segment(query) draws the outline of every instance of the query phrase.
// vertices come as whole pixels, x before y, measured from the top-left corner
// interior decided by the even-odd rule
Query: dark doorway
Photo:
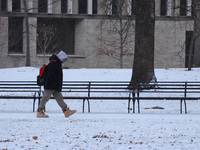
[[[188,68],[189,60],[189,54],[191,39],[192,39],[193,31],[186,31],[186,39],[185,54],[185,68]],[[193,59],[194,51],[194,47],[193,47],[191,59],[191,66],[193,66]]]

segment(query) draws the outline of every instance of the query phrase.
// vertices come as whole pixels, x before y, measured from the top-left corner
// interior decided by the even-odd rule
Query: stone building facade
[[[66,21],[69,27],[59,29],[61,33],[67,31],[61,39],[62,43],[62,49],[68,54],[69,58],[68,63],[65,64],[65,67],[74,68],[120,68],[120,63],[118,55],[117,53],[114,57],[106,52],[102,53],[103,48],[104,49],[108,50],[103,39],[112,42],[113,37],[108,34],[102,34],[102,30],[97,27],[104,16],[108,15],[112,16],[114,7],[110,7],[110,10],[105,13],[105,9],[100,6],[102,0],[26,0],[28,9],[30,37],[30,56],[31,66],[39,67],[44,63],[48,63],[49,56],[56,51],[51,51],[45,55],[37,50],[39,49],[38,42],[38,29],[45,19],[61,19]],[[155,27],[155,68],[175,68],[180,67],[182,68],[187,66],[187,60],[188,48],[187,44],[190,39],[190,35],[193,30],[193,19],[191,9],[192,4],[191,0],[155,0],[155,14],[156,18]],[[22,33],[25,31],[24,10],[24,5],[23,0],[0,0],[1,4],[0,21],[0,53],[1,51],[0,59],[1,61],[0,68],[15,67],[25,66],[26,62],[26,36]],[[126,49],[130,55],[124,55],[123,60],[123,68],[132,68],[134,53],[134,19],[128,37],[129,42]],[[127,15],[134,15],[134,0],[127,0]],[[16,41],[21,41],[21,44],[15,45]],[[21,38],[16,36],[21,33]],[[40,5],[44,5],[47,7],[40,7]],[[16,18],[19,23],[14,22]],[[16,32],[21,30],[22,32]],[[107,22],[109,24],[108,19]]]

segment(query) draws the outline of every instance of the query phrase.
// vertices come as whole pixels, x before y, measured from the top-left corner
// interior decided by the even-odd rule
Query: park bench
[[[99,81],[95,82],[95,81],[91,82],[85,81],[64,81],[63,84],[63,88],[62,92],[64,100],[82,100],[83,102],[83,113],[85,109],[85,103],[87,100],[88,106],[88,112],[90,112],[90,100],[127,100],[128,102],[128,110],[129,112],[131,98],[130,97],[130,91],[127,89],[129,82],[107,82]],[[38,100],[38,106],[40,102],[44,91],[43,86],[38,86],[35,81],[0,81],[0,99],[32,99],[33,101],[33,111],[34,113],[35,109],[36,100]],[[52,100],[55,97],[51,97]]]
[[[131,91],[127,88],[129,84],[129,82],[118,82],[100,81],[64,81],[63,84],[62,88],[62,92],[64,100],[82,100],[83,104],[82,108],[82,112],[86,111],[85,110],[85,103],[87,100],[88,112],[90,112],[90,100],[126,100],[128,103],[128,112],[130,111],[131,93]],[[41,93],[39,97],[38,95],[38,101],[39,103],[42,97],[42,95]],[[51,97],[51,99],[54,99],[54,97]]]
[[[128,102],[128,114],[131,108],[135,114],[136,110],[136,101],[138,106],[138,113],[140,113],[140,101],[149,100],[147,101],[154,100],[180,100],[180,113],[184,112],[182,107],[184,103],[185,109],[184,109],[187,114],[187,106],[186,101],[196,100],[200,100],[200,82],[163,82],[149,83],[149,85],[144,87],[142,83],[135,84],[131,83],[131,86],[129,82],[111,81],[112,82],[106,81],[63,81],[63,89],[62,91],[64,100],[82,100],[83,104],[82,111],[85,112],[85,102],[87,102],[88,112],[90,112],[90,101],[99,100],[122,100]],[[43,94],[43,87],[38,86],[35,81],[0,81],[0,99],[33,99],[33,113],[35,110],[35,105],[37,99],[39,104]],[[127,87],[135,87],[131,89],[131,90]],[[55,99],[52,96],[51,99]],[[132,101],[132,107],[130,106]]]
[[[143,100],[176,100],[180,101],[180,113],[184,112],[183,111],[183,103],[185,108],[185,113],[187,113],[187,106],[186,101],[193,100],[200,100],[200,82],[163,82],[149,83],[148,86],[141,86],[145,84],[141,83],[136,84],[128,82],[119,82],[112,81],[114,82],[104,81],[82,81],[84,82],[79,81],[75,82],[76,81],[65,81],[63,84],[63,93],[64,99],[78,99],[83,100],[83,113],[85,109],[85,103],[87,100],[88,108],[88,112],[90,112],[90,101],[99,100],[128,100],[128,114],[132,108],[134,114],[135,113],[136,107],[136,101],[138,106],[138,113],[140,113],[140,101]],[[133,107],[130,106],[131,100]],[[133,87],[130,89],[127,87]],[[136,86],[138,88],[132,88]]]
[[[132,94],[133,106],[133,113],[135,113],[135,102],[137,101],[138,108],[138,113],[140,113],[140,101],[145,100],[179,100],[180,102],[180,113],[184,112],[182,107],[184,102],[185,109],[184,109],[186,114],[187,112],[187,106],[186,101],[197,100],[199,100],[200,98],[200,82],[157,82],[155,83],[149,83],[149,85],[145,87],[142,83],[137,83],[139,84],[135,85],[136,89]]]
[[[37,99],[38,94],[42,93],[41,92],[41,87],[37,85],[35,81],[0,81],[0,99],[33,99],[33,112],[35,109],[35,103]]]

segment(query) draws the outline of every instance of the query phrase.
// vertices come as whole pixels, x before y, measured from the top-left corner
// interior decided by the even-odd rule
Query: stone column
[[[73,12],[72,8],[73,10],[72,3],[73,1],[72,0],[68,0],[68,12],[66,13],[71,14],[72,14],[72,10]]]
[[[48,0],[48,4],[47,8],[48,8],[47,12],[51,14],[52,12],[52,0]]]
[[[155,0],[155,16],[160,16],[160,12],[161,10],[160,11],[161,5],[161,0]]]
[[[30,41],[30,55],[31,57],[35,57],[37,53],[37,18],[35,17],[29,17],[29,28],[30,34],[31,36],[29,37]]]
[[[36,50],[37,46],[36,40],[37,38],[37,18],[33,17],[29,17],[28,19],[29,25],[29,36],[30,44],[29,42],[30,50],[30,57],[35,57],[37,52]],[[26,40],[26,34],[24,34],[23,39],[23,53],[26,54],[26,47],[27,49]],[[24,20],[23,29],[25,33],[25,18]]]
[[[29,0],[27,4],[29,11],[29,13],[33,13],[33,9],[34,11],[33,7],[34,9],[33,3],[34,2]]]
[[[102,3],[102,0],[98,0],[98,5],[97,14],[102,15],[105,13],[105,7],[103,7],[101,3]]]
[[[173,16],[174,14],[174,0],[168,0],[167,3],[167,16]]]
[[[8,0],[7,3],[7,10],[8,12],[12,12],[12,0]]]
[[[93,6],[93,0],[87,0],[87,14],[92,14]]]
[[[192,0],[187,0],[187,16],[192,16]]]
[[[128,0],[126,1],[127,5],[127,15],[131,15],[132,5],[132,1],[130,0]]]
[[[72,0],[72,14],[78,14],[79,12],[78,13],[79,3],[78,5],[79,0]]]
[[[0,49],[1,53],[0,57],[1,61],[1,67],[6,68],[4,67],[9,67],[10,63],[8,63],[9,58],[8,57],[8,17],[0,17],[0,40],[1,38],[0,43]]]
[[[61,0],[52,0],[52,13],[56,14],[60,14],[61,12]]]
[[[175,0],[174,11],[174,16],[180,16],[180,0]]]

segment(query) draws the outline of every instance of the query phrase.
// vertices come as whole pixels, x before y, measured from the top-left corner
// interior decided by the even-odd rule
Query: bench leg
[[[36,97],[36,91],[34,95],[33,106],[33,113],[35,110],[35,102],[37,98]]]
[[[128,113],[130,113],[130,102],[131,100],[129,98],[128,103]]]
[[[35,97],[33,101],[33,113],[35,110],[35,103],[37,98]],[[38,108],[40,103],[40,98],[38,98]],[[44,107],[44,109],[45,109],[45,108]]]
[[[131,106],[130,105],[131,100],[133,104],[133,113],[135,113],[135,100],[133,99],[129,99],[128,102],[128,113],[130,113]]]
[[[185,110],[185,114],[187,114],[187,109],[186,104],[186,100],[184,100]]]
[[[180,112],[182,115],[182,98],[180,101]]]
[[[88,106],[88,112],[90,112],[90,104],[88,99],[87,98]],[[83,112],[84,114],[85,103],[85,99],[83,99]]]
[[[88,111],[90,114],[90,104],[89,99],[87,99],[88,105]]]
[[[84,109],[85,99],[83,99],[83,112],[84,114]]]
[[[133,99],[133,113],[135,113],[135,99]]]
[[[138,113],[140,113],[140,103],[139,99],[137,99],[138,105]]]
[[[180,106],[180,112],[182,115],[182,107],[183,101],[184,101],[185,110],[185,114],[187,114],[187,111],[186,100],[183,100],[181,99]]]
[[[181,99],[180,104],[180,112],[182,115],[182,105],[183,101],[184,101],[185,110],[185,114],[187,114],[187,111],[186,100],[183,100]]]
[[[33,113],[35,110],[35,104],[36,98],[34,98],[33,103]]]

